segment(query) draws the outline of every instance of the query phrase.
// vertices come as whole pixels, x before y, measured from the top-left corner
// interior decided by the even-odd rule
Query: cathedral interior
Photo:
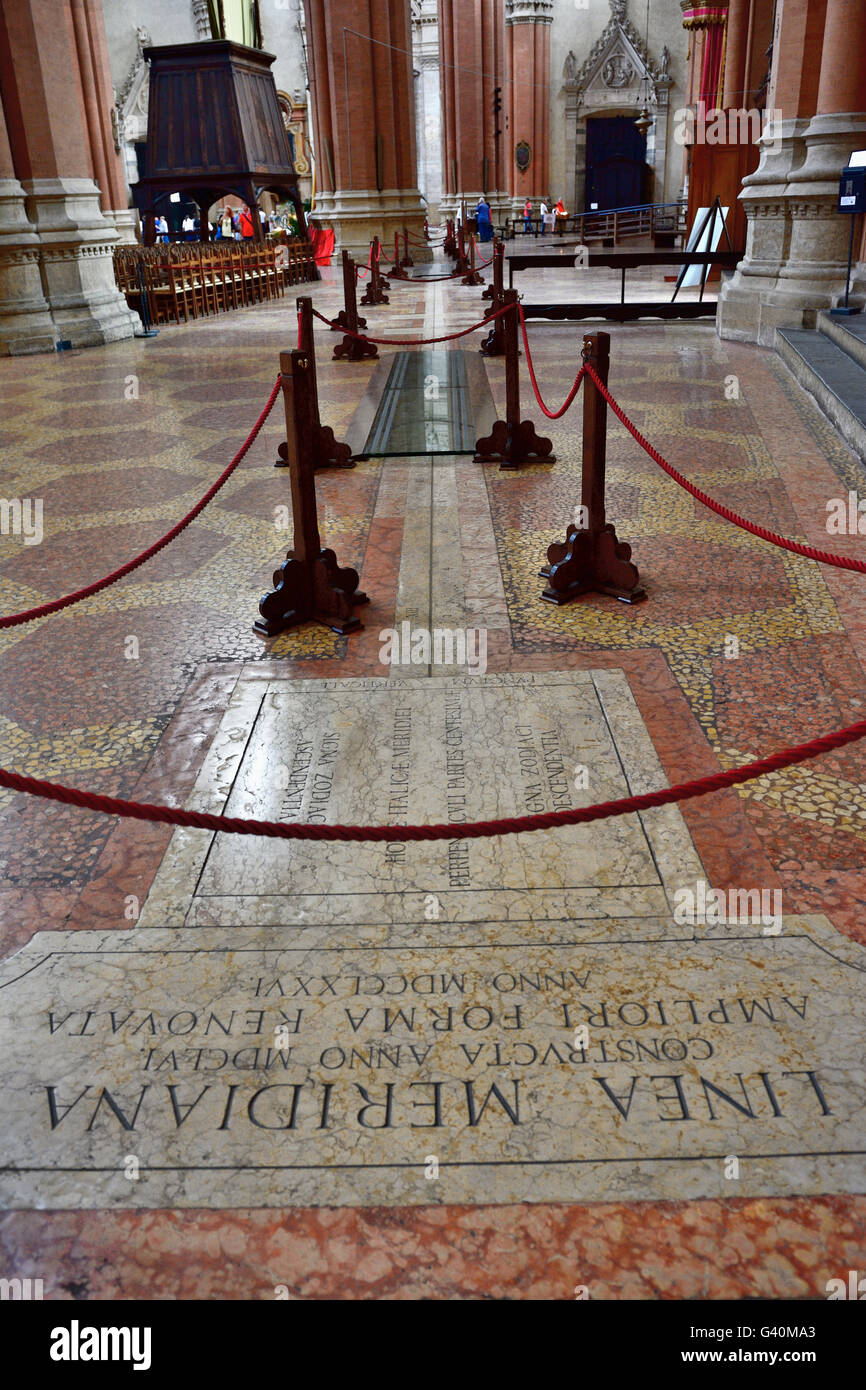
[[[866,1298],[866,973],[866,553],[866,3],[856,0],[243,0],[5,0],[0,11],[0,1141],[0,1295],[20,1302],[565,1301],[719,1307],[802,1329],[818,1302]]]

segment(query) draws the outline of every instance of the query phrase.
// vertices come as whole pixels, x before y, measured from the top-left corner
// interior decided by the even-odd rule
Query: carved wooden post
[[[387,285],[380,273],[380,243],[377,235],[373,240],[370,261],[370,279],[361,300],[362,305],[389,304],[389,299],[383,292]]]
[[[464,276],[461,282],[462,284],[472,286],[484,283],[483,277],[477,272],[475,267],[476,247],[476,239],[474,234],[470,234],[470,261],[468,271]]]
[[[482,293],[481,299],[489,299],[495,302],[496,292],[496,281],[498,252],[503,243],[501,237],[495,236],[493,241],[492,258],[492,276],[491,280]]]
[[[363,337],[353,336],[359,334],[360,328],[367,326],[367,319],[359,317],[357,309],[355,264],[349,252],[344,249],[342,253],[345,308],[338,316],[333,326],[333,331],[338,331],[336,324],[349,331],[342,342],[335,347],[333,358],[354,361],[379,357],[376,346]]]
[[[455,276],[468,274],[470,270],[469,262],[467,257],[465,243],[465,237],[463,224],[462,221],[458,230],[457,241],[456,263],[453,274]]]
[[[273,577],[274,589],[262,597],[259,604],[260,616],[253,628],[266,638],[309,620],[317,620],[342,635],[362,627],[352,608],[369,600],[358,588],[359,576],[355,569],[338,567],[334,552],[321,546],[318,525],[313,454],[313,440],[316,421],[312,363],[308,353],[298,350],[280,354],[281,381],[285,405],[287,436],[287,458],[290,469],[293,524],[293,547]]]
[[[518,292],[512,289],[504,292],[504,303],[511,310],[503,315],[505,347],[506,385],[506,419],[495,421],[490,436],[477,440],[475,461],[499,460],[503,469],[514,469],[531,462],[555,462],[551,439],[537,436],[534,423],[530,420],[520,421],[518,325]]]
[[[457,254],[457,245],[455,235],[454,220],[449,218],[446,222],[446,233],[443,245],[443,250],[445,254],[454,258]]]
[[[554,543],[547,549],[548,566],[541,572],[549,580],[541,598],[560,606],[589,591],[608,594],[630,604],[647,597],[640,585],[638,568],[630,561],[631,546],[617,540],[614,526],[605,521],[605,483],[607,403],[592,378],[586,375],[583,382],[583,442],[580,528],[574,524],[568,525],[565,543]],[[602,332],[584,337],[583,361],[593,366],[600,380],[608,385],[610,335]]]
[[[404,253],[400,263],[401,268],[413,267],[415,263],[410,254],[409,243],[409,236],[407,228],[404,223],[403,230],[403,235]]]
[[[319,412],[312,301],[309,297],[299,297],[296,302],[298,313],[298,349],[308,357],[310,362],[309,387],[312,399],[313,424],[312,437],[313,467],[316,471],[332,467],[347,468],[356,466],[349,445],[336,440],[332,428],[321,424]],[[278,456],[274,467],[289,467],[288,445],[283,441],[278,447]]]
[[[332,323],[331,331],[339,331],[339,328],[350,329],[357,332],[360,327],[367,327],[367,320],[357,314],[357,273],[354,260],[345,248],[342,252],[342,269],[344,296],[344,307],[336,316]]]
[[[408,282],[409,278],[401,264],[399,244],[399,233],[395,232],[394,237],[394,246],[393,269],[389,271],[390,278]]]
[[[504,306],[504,244],[499,240],[494,246],[493,259],[492,299],[491,308],[494,312]],[[491,357],[505,355],[505,331],[504,320],[501,316],[494,323],[479,350],[483,355]]]

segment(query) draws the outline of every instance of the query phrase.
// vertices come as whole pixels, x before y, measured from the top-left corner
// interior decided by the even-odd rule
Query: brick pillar
[[[14,166],[25,193],[28,215],[39,237],[42,282],[56,328],[56,338],[80,347],[130,337],[138,322],[115,285],[112,254],[119,237],[114,225],[103,218],[88,135],[71,0],[18,0],[0,10],[0,84]]]
[[[508,127],[505,134],[508,163],[509,186],[514,212],[520,212],[528,196],[536,206],[541,197],[551,194],[549,168],[550,128],[550,27],[553,21],[553,5],[550,0],[506,0],[506,51]],[[524,172],[519,169],[516,159],[516,148],[521,141],[530,145],[530,163]]]
[[[39,263],[39,238],[26,213],[24,191],[16,175],[2,105],[0,105],[0,356],[54,350],[56,336],[48,305],[43,293]]]
[[[724,84],[722,105],[724,109],[748,107],[749,103],[746,93],[747,49],[749,33],[750,0],[730,0],[726,28]]]
[[[746,254],[736,272],[720,293],[717,327],[721,336],[773,345],[776,328],[814,326],[818,311],[832,307],[844,294],[849,224],[836,210],[839,176],[852,150],[866,147],[866,75],[851,55],[862,53],[866,44],[866,7],[858,0],[787,0],[777,9],[772,68],[767,105],[774,118],[762,137],[759,168],[744,180],[741,197],[748,219]],[[855,281],[854,300],[866,288]]]
[[[505,78],[505,12],[503,0],[439,0],[439,25],[445,162],[441,208],[444,214],[451,215],[465,199],[468,214],[472,212],[482,192],[490,202],[494,220],[511,214],[507,152],[514,131],[505,125],[508,108]],[[503,107],[497,116],[494,110],[494,92],[498,86]]]
[[[100,0],[70,0],[87,133],[95,178],[101,192],[101,209],[107,220],[114,223],[123,242],[135,242],[138,218],[134,209],[129,208],[124,167],[121,155],[115,144],[111,115],[113,100],[107,44]]]
[[[372,237],[377,234],[388,248],[403,225],[422,236],[425,211],[417,185],[416,137],[409,0],[369,0],[362,6],[355,0],[304,0],[314,138],[317,165],[316,198],[311,219],[334,228],[337,247],[365,257]],[[421,245],[411,253],[416,260],[431,259],[431,253]]]

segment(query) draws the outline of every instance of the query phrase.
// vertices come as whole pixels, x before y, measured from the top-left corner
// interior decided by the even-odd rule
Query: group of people
[[[232,239],[237,240],[252,239],[254,235],[253,213],[245,203],[240,209],[234,209],[226,205],[218,212],[215,233],[216,239]],[[186,240],[199,240],[201,227],[199,218],[187,215],[182,221],[182,231]],[[170,239],[169,222],[164,215],[160,215],[155,218],[155,235],[158,242],[168,243]],[[259,215],[264,232],[267,233],[269,226],[265,213],[260,210]],[[213,225],[208,221],[208,235],[214,231]]]
[[[551,209],[549,199],[540,199],[538,215],[541,223],[541,234],[544,235],[549,231],[552,235],[554,231],[560,236],[564,232],[567,218],[569,214],[561,197]],[[528,198],[523,207],[524,232],[530,234],[533,230],[534,213],[532,201]]]
[[[248,205],[244,204],[240,209],[233,209],[227,205],[218,213],[217,230],[217,239],[233,239],[237,240],[250,239],[254,237],[254,228],[253,215]],[[264,232],[268,232],[268,222],[265,214],[260,208],[259,216]]]

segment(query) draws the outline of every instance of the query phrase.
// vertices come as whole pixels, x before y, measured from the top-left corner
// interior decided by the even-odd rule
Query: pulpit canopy
[[[143,54],[150,64],[146,172],[139,185],[142,212],[153,213],[157,203],[174,192],[186,193],[202,209],[201,227],[206,227],[206,208],[227,194],[234,194],[251,206],[255,233],[261,236],[258,202],[261,193],[268,190],[294,203],[302,238],[307,239],[304,211],[271,68],[275,55],[222,39],[198,43],[145,48]]]

